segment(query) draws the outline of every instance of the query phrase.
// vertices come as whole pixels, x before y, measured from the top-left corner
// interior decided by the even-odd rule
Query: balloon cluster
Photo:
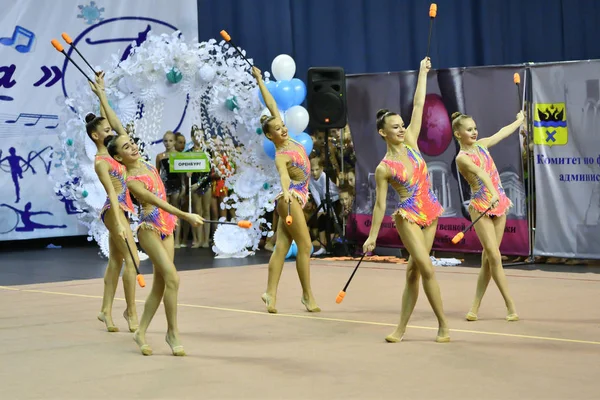
[[[277,81],[267,81],[265,85],[275,100],[278,108],[283,113],[281,116],[286,126],[291,137],[303,145],[307,154],[311,153],[313,145],[312,139],[304,130],[308,127],[309,119],[309,115],[306,109],[301,105],[305,99],[307,91],[306,86],[302,80],[294,77],[296,70],[296,64],[292,57],[282,53],[273,59],[271,69],[273,75]],[[275,159],[275,146],[267,137],[263,137],[263,149],[270,159]],[[262,105],[265,106],[265,101],[259,90],[257,94]],[[268,109],[264,108],[261,115],[271,115]],[[256,131],[260,134],[263,131]]]

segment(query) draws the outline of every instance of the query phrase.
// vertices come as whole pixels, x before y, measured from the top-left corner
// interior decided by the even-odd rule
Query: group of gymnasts
[[[183,211],[169,204],[163,183],[156,167],[141,159],[138,147],[128,135],[109,104],[105,93],[103,72],[89,85],[100,101],[101,116],[86,115],[86,132],[97,147],[95,170],[107,193],[107,199],[100,216],[109,232],[110,248],[109,260],[104,279],[104,295],[98,319],[104,322],[109,333],[118,331],[112,318],[112,305],[121,269],[124,262],[123,282],[127,307],[123,315],[142,354],[151,355],[152,350],[145,337],[149,325],[163,299],[168,327],[165,339],[175,356],[186,355],[177,328],[177,303],[179,279],[174,263],[174,231],[180,218],[196,228],[205,222],[201,216]],[[401,200],[393,215],[402,243],[410,254],[400,321],[395,331],[384,339],[389,342],[401,341],[417,300],[421,276],[425,292],[439,323],[436,342],[450,342],[449,329],[443,309],[440,291],[429,255],[432,247],[438,220],[444,211],[431,188],[426,164],[417,146],[425,100],[427,75],[432,63],[428,57],[421,61],[410,126],[406,127],[398,113],[380,109],[376,118],[377,133],[387,142],[387,153],[376,169],[376,202],[370,234],[363,246],[364,253],[373,251],[384,214],[388,184],[396,190]],[[261,128],[267,138],[272,141],[276,149],[275,164],[280,178],[282,190],[275,199],[277,215],[292,215],[293,224],[287,225],[284,218],[278,218],[276,247],[269,261],[267,287],[261,297],[269,313],[277,313],[276,303],[278,286],[287,253],[293,241],[297,244],[296,268],[302,288],[301,302],[308,312],[321,312],[311,289],[310,269],[311,239],[303,211],[309,197],[310,162],[303,145],[290,137],[274,99],[264,84],[260,70],[253,66],[252,71],[271,116],[261,116]],[[466,318],[470,321],[476,321],[481,301],[491,278],[496,282],[507,305],[507,321],[518,321],[518,316],[508,291],[499,249],[506,220],[506,213],[511,204],[502,187],[497,170],[488,149],[515,131],[523,123],[524,115],[520,111],[515,121],[490,137],[478,140],[476,124],[470,116],[457,113],[452,114],[452,127],[455,139],[460,143],[461,150],[456,159],[459,170],[471,187],[470,218],[486,213],[474,226],[483,247],[482,263],[474,302]],[[138,324],[135,302],[135,263],[140,263],[136,253],[128,257],[128,244],[134,247],[134,238],[128,222],[128,213],[134,213],[131,193],[141,205],[137,235],[139,242],[153,264],[153,283]]]

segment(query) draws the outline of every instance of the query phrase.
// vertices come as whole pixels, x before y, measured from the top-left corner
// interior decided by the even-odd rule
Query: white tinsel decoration
[[[250,220],[254,226],[247,231],[234,226],[217,228],[214,250],[218,256],[244,256],[253,253],[246,248],[256,250],[261,237],[268,234],[262,228],[272,226],[261,216],[274,208],[273,199],[280,190],[278,175],[272,160],[267,157],[262,147],[263,136],[256,133],[262,108],[257,96],[257,86],[247,64],[229,44],[211,39],[207,42],[186,42],[180,32],[157,35],[150,32],[145,42],[134,48],[126,60],[120,62],[120,54],[113,54],[105,67],[106,94],[111,105],[124,125],[131,124],[136,137],[141,140],[141,145],[155,141],[162,134],[159,130],[165,103],[168,99],[188,95],[192,121],[210,135],[220,134],[219,138],[208,136],[206,146],[213,151],[212,164],[235,194],[225,200],[225,208],[235,208],[238,219]],[[89,228],[89,240],[97,241],[103,254],[108,254],[106,229],[99,219],[99,211],[107,197],[93,172],[93,156],[96,150],[85,133],[84,117],[89,111],[99,115],[99,103],[83,79],[77,90],[65,102],[66,106],[60,120],[63,131],[60,135],[62,147],[55,155],[54,160],[57,166],[52,175],[56,190],[61,192],[77,206],[89,212],[78,215],[81,223]],[[168,82],[167,73],[182,78],[176,83]],[[139,119],[138,106],[144,104],[143,118]],[[223,168],[223,156],[227,157],[230,164],[229,168]],[[237,243],[235,253],[231,253],[233,243]]]

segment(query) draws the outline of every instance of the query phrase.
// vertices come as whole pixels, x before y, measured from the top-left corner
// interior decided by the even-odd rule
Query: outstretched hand
[[[204,224],[204,219],[200,216],[196,214],[191,213],[187,213],[186,218],[187,220],[192,226],[196,227]]]
[[[253,66],[252,69],[252,74],[253,76],[257,81],[262,79],[262,73],[260,69],[255,66]]]
[[[525,117],[525,116],[523,111],[519,111],[519,112],[516,117],[516,120],[520,122],[524,121]]]

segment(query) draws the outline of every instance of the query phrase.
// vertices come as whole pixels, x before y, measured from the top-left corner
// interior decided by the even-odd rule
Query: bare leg
[[[299,202],[293,198],[291,206],[291,214],[293,218],[293,223],[289,226],[284,224],[279,226],[280,230],[286,230],[296,244],[298,249],[296,259],[296,268],[303,291],[302,297],[301,301],[309,312],[317,312],[321,311],[316,302],[313,295],[310,280],[310,258],[312,246],[310,235],[303,211]],[[278,204],[278,213],[283,216],[287,210],[287,205],[282,202]]]
[[[465,318],[469,321],[475,321],[479,318],[477,316],[481,303],[482,299],[486,291],[488,286],[491,279],[491,275],[489,263],[485,250],[482,253],[481,269],[478,278],[475,297],[470,311]]]
[[[431,306],[438,320],[439,327],[436,342],[447,342],[450,340],[447,322],[443,309],[443,305],[439,287],[429,255],[431,246],[428,242],[433,240],[425,237],[425,232],[421,231],[420,227],[397,216],[395,222],[403,244],[410,254],[411,259],[423,280],[423,288]],[[406,298],[407,307],[402,309],[408,314],[401,315],[401,319],[399,324],[395,331],[390,335],[392,339],[401,338],[405,331],[409,319],[412,312],[410,308],[412,302],[416,302],[416,296],[409,294]],[[414,282],[408,285],[405,290],[415,291]],[[435,234],[435,228],[429,228],[432,230],[427,231],[428,235]]]
[[[113,270],[107,269],[107,274],[113,274],[110,279],[114,279],[114,289],[110,288],[112,295],[112,299],[114,299],[116,288],[118,284],[118,279],[121,269],[122,260],[125,260],[125,268],[123,272],[123,285],[127,308],[123,314],[128,323],[130,331],[134,332],[138,325],[135,299],[136,281],[136,273],[135,268],[127,247],[127,243],[117,235],[110,233],[109,237],[111,255],[113,252],[119,257],[118,266]],[[105,214],[105,225],[110,232],[115,232],[117,224],[117,218],[125,229],[128,242],[136,262],[139,266],[139,259],[133,234],[129,226],[129,222],[120,208],[116,214],[111,210]],[[105,287],[105,297],[104,301],[107,301],[107,288]],[[110,299],[111,309],[113,300]],[[109,310],[108,315],[112,313]],[[107,276],[104,280],[107,281]]]
[[[268,313],[277,313],[276,304],[276,300],[277,290],[286,256],[292,243],[292,238],[291,236],[284,227],[284,221],[280,218],[278,228],[279,233],[274,250],[270,258],[268,272],[267,291],[261,296],[266,305]],[[283,201],[278,202],[282,203]]]
[[[127,242],[123,241],[119,236],[112,235],[112,242],[125,261],[125,268],[122,275],[125,296],[127,307],[123,315],[128,323],[129,329],[132,333],[138,328],[138,320],[135,301],[136,281],[136,275],[135,267],[131,258],[127,244],[128,244],[137,265],[139,265],[140,260],[137,252],[137,248],[133,234],[129,226],[129,222],[121,209],[117,215],[121,224],[126,229]],[[109,212],[105,218],[105,223],[108,229],[114,231],[116,224],[114,214]]]
[[[117,332],[120,330],[115,325],[112,318],[112,308],[116,291],[118,285],[118,281],[123,260],[123,256],[118,251],[114,243],[113,235],[109,233],[109,259],[107,267],[105,271],[104,280],[104,287],[103,298],[100,312],[97,317],[100,321],[105,323],[108,332]]]
[[[177,300],[179,284],[179,278],[173,262],[174,247],[173,244],[173,234],[161,241],[158,234],[154,231],[142,229],[139,233],[141,243],[154,265],[154,280],[150,295],[147,299],[140,323],[139,329],[135,333],[134,338],[145,355],[143,346],[146,346],[145,335],[149,325],[159,306],[161,299],[164,300],[164,304],[168,327],[166,339],[168,343],[171,347],[174,355],[185,355],[179,339],[177,323]]]
[[[397,329],[390,336],[386,337],[386,341],[391,342],[396,342],[401,341],[410,317],[417,303],[419,293],[420,273],[415,264],[413,258],[409,256],[406,274],[406,283],[403,295],[401,315],[400,321]],[[423,234],[428,252],[430,254],[434,239],[438,221],[437,220],[423,230]]]
[[[514,321],[518,320],[514,304],[508,290],[508,286],[504,272],[499,247],[502,237],[506,221],[506,216],[497,217],[493,220],[485,215],[474,226],[476,232],[486,254],[489,265],[491,275],[499,289],[504,299],[508,312],[507,320]],[[471,210],[471,219],[476,218],[480,215],[476,210]]]

